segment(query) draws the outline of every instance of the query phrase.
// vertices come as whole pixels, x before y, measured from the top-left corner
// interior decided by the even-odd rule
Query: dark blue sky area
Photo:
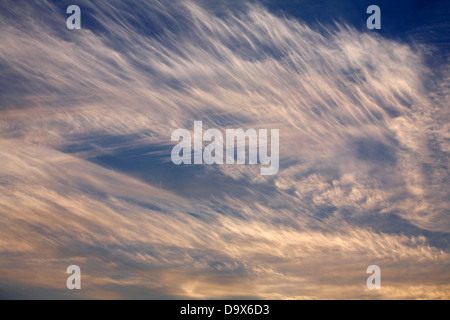
[[[246,1],[236,0],[195,0],[203,7],[220,16],[230,11],[245,10],[246,3],[258,3],[273,13],[295,18],[306,23],[312,27],[318,24],[329,25],[335,22],[344,23],[362,31],[367,30],[366,21],[369,16],[366,12],[368,5],[378,5],[381,9],[382,29],[370,32],[376,32],[383,36],[405,41],[432,44],[439,48],[440,53],[448,55],[450,39],[450,1],[442,0],[429,1],[419,0],[402,1],[382,0],[326,0],[322,1],[300,0],[250,0]],[[114,0],[110,2],[128,12],[127,17],[133,16],[137,24],[145,23],[145,30],[141,29],[143,33],[157,35],[168,29],[176,29],[178,24],[174,25],[172,19],[167,19],[156,11],[150,16],[139,11],[140,1],[119,1]],[[83,26],[97,31],[100,26],[95,20],[95,14],[91,8],[95,7],[95,2],[81,0],[76,3],[86,9],[83,13]],[[64,10],[69,5],[75,2],[67,0],[58,0],[49,2],[56,3]],[[167,1],[167,7],[177,7],[176,1]],[[186,18],[182,16],[176,17],[178,22]]]
[[[321,1],[301,0],[249,0],[248,2],[261,4],[271,12],[294,17],[309,24],[314,23],[329,24],[335,21],[343,22],[360,30],[366,29],[366,20],[369,15],[365,13],[369,5],[377,5],[381,8],[382,18],[382,29],[378,31],[381,35],[403,38],[411,38],[418,37],[423,33],[419,30],[423,28],[439,31],[427,35],[427,40],[442,44],[449,44],[449,33],[448,28],[449,24],[450,2],[445,0],[429,1],[419,0],[403,1],[381,0],[350,0],[346,1],[328,0]],[[219,6],[217,1],[197,0],[201,3],[217,12],[223,11],[227,7],[243,7],[245,2],[235,0],[221,1]]]

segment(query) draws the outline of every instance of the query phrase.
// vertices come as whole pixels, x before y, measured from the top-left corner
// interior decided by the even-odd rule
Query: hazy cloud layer
[[[309,26],[297,20],[279,17],[256,5],[216,15],[191,1],[127,1],[79,1],[83,11],[83,30],[66,30],[65,2],[5,1],[0,7],[0,86],[0,218],[1,282],[0,297],[158,298],[163,297],[220,298],[232,297],[289,298],[449,298],[449,145],[450,133],[448,100],[449,66],[444,64],[437,73],[423,62],[429,47],[401,43],[370,33],[363,33],[343,24],[332,26]],[[175,166],[170,162],[171,132],[179,127],[193,130],[193,120],[202,120],[205,128],[280,128],[280,171],[275,177],[261,177],[258,166]],[[74,294],[65,289],[66,267],[71,264],[81,265],[83,290]],[[382,268],[382,290],[373,293],[365,288],[366,268],[373,263]]]

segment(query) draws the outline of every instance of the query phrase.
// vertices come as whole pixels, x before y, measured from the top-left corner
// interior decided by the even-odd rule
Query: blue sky
[[[82,30],[66,29],[68,1],[7,1],[0,3],[0,233],[0,298],[77,298],[150,299],[154,298],[361,299],[448,299],[449,285],[449,111],[449,6],[447,1],[378,1],[382,16],[382,30],[372,31],[365,28],[367,1],[229,1],[77,1],[82,11]],[[169,157],[172,149],[171,133],[178,128],[193,130],[193,121],[203,121],[204,128],[275,128],[280,130],[280,171],[274,176],[261,176],[258,165],[174,165]],[[66,267],[75,263],[81,267],[82,291],[66,290]],[[375,264],[382,269],[382,290],[370,291],[366,288],[366,267]]]

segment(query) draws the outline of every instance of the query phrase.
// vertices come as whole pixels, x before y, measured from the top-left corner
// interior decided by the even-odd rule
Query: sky
[[[449,189],[450,119],[449,1],[327,1],[287,0],[237,1],[175,0],[19,1],[1,0],[0,13],[0,299],[450,299],[450,194]],[[171,133],[180,127],[193,131],[194,121],[202,121],[204,129],[255,128],[279,129],[280,167],[277,175],[261,176],[260,165],[175,165],[171,159]],[[66,8],[74,3],[81,8],[81,30],[68,30]],[[373,3],[381,8],[381,30],[368,30],[366,8]],[[372,264],[381,268],[381,290],[368,290],[366,268]],[[80,266],[82,290],[67,290],[67,266]]]

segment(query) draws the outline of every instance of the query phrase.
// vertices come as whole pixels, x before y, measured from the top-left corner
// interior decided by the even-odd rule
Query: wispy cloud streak
[[[422,49],[367,33],[361,33],[346,25],[310,26],[296,20],[275,16],[262,7],[250,4],[244,11],[230,10],[218,16],[190,1],[133,1],[136,9],[117,1],[79,1],[87,17],[80,31],[66,30],[64,10],[48,0],[35,4],[8,1],[0,22],[0,67],[2,71],[0,98],[0,176],[1,282],[5,297],[23,294],[14,288],[38,288],[48,296],[70,297],[65,289],[65,267],[76,262],[82,267],[85,285],[81,297],[182,297],[205,298],[232,297],[279,298],[448,298],[449,160],[448,66],[442,66],[439,79],[424,62]],[[170,163],[170,133],[177,128],[192,128],[193,120],[201,120],[209,128],[280,128],[280,172],[274,177],[262,177],[255,166],[176,167]],[[383,268],[383,290],[376,294],[365,289],[365,267],[375,263]]]

